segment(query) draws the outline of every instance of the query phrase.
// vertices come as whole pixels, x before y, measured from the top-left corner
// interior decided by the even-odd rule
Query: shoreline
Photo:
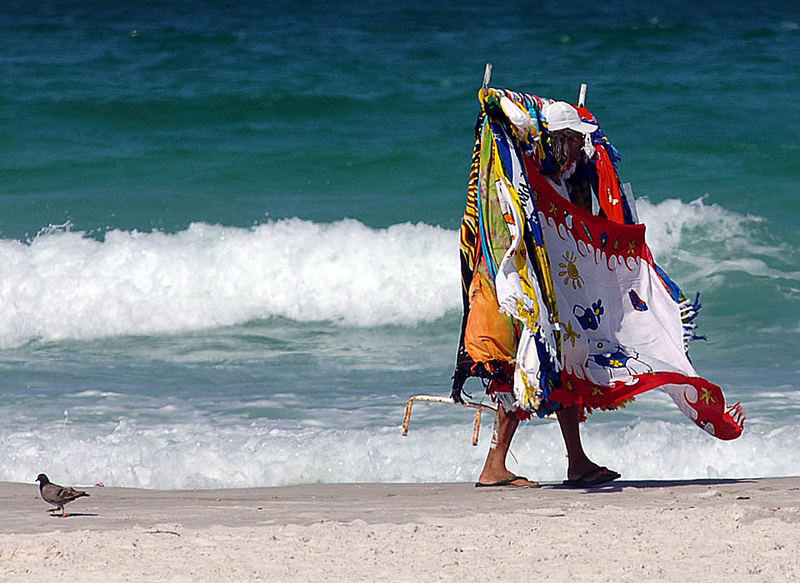
[[[386,484],[319,484],[264,488],[160,491],[110,487],[86,489],[91,495],[67,505],[68,518],[50,517],[35,484],[0,483],[0,502],[5,512],[0,527],[0,579],[7,581],[81,580],[192,581],[324,581],[334,578],[346,580],[496,580],[524,576],[546,581],[589,580],[639,581],[665,577],[707,581],[800,579],[800,560],[794,551],[800,536],[800,477],[655,481],[618,481],[596,489],[573,489],[550,483],[534,489],[475,488],[472,483]]]

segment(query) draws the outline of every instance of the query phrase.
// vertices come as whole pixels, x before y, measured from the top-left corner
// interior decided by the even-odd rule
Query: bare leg
[[[507,453],[519,423],[515,415],[508,413],[499,405],[496,416],[492,442],[479,480],[480,484],[491,484],[510,478],[515,475],[507,469],[506,464]],[[519,478],[510,482],[509,485],[522,486],[536,486],[537,483],[523,478]]]
[[[600,477],[601,473],[616,473],[602,467],[590,460],[584,451],[581,442],[579,425],[580,417],[578,406],[574,405],[556,412],[567,451],[568,461],[567,476],[569,480],[576,480],[583,477],[588,480]]]

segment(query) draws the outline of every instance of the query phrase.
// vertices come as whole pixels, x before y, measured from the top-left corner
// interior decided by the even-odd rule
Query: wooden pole
[[[491,78],[492,70],[493,66],[492,63],[486,63],[482,86],[484,93],[488,88]]]
[[[578,106],[581,107],[585,107],[586,94],[587,88],[587,84],[583,83],[580,87],[579,97],[578,102]]]
[[[407,400],[405,411],[402,434],[404,437],[408,434],[413,402],[417,401],[432,402],[450,404],[455,404],[471,408],[476,409],[475,419],[473,429],[472,445],[477,445],[479,436],[481,413],[483,409],[489,410],[496,412],[496,406],[482,403],[466,402],[457,402],[450,398],[431,395],[416,395]]]

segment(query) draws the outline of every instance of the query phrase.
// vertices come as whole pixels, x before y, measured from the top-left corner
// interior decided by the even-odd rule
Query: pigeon
[[[84,491],[80,491],[76,490],[71,487],[64,487],[50,482],[48,478],[45,474],[39,474],[36,480],[39,484],[39,488],[41,496],[45,501],[56,506],[56,508],[48,509],[48,512],[62,511],[62,517],[67,517],[64,505],[78,498],[90,495]]]

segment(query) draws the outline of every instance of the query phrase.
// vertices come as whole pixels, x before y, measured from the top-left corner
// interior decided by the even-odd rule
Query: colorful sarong
[[[464,316],[452,397],[461,400],[465,379],[474,375],[488,380],[488,392],[509,411],[524,419],[534,413],[542,416],[567,406],[578,405],[583,413],[624,406],[637,395],[657,387],[671,396],[682,412],[707,432],[725,440],[740,436],[744,419],[739,403],[727,409],[720,387],[698,376],[687,355],[699,303],[687,301],[680,290],[656,264],[645,241],[645,225],[632,224],[632,201],[626,199],[614,164],[619,155],[600,130],[593,133],[593,156],[586,165],[592,190],[598,193],[602,216],[593,215],[559,195],[542,173],[553,168],[546,123],[541,114],[543,98],[502,90],[490,89],[479,92],[482,108],[476,127],[476,140],[465,215],[461,231],[461,257]],[[586,109],[578,109],[585,121],[598,122]]]

